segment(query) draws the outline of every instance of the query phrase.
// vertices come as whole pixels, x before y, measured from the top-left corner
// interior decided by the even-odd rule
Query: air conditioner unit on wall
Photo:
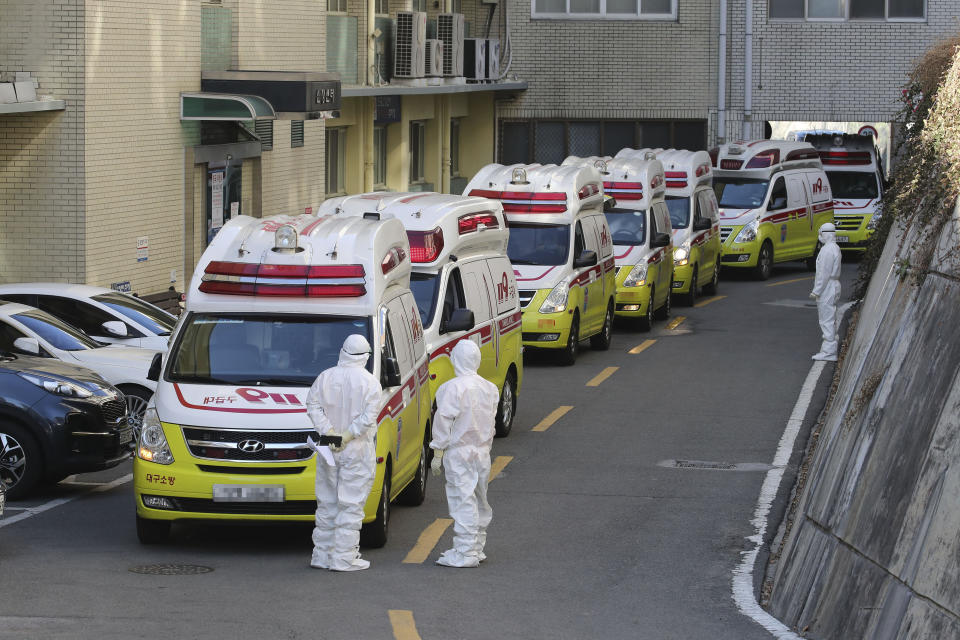
[[[443,43],[438,39],[426,39],[425,74],[428,77],[443,77],[443,64],[444,56]]]
[[[401,78],[423,78],[425,73],[426,12],[401,11],[396,14],[396,25],[394,41],[394,77]]]
[[[487,40],[480,38],[464,38],[464,76],[469,79],[478,80],[482,80],[486,79],[486,58]]]
[[[490,80],[498,80],[500,73],[499,63],[500,55],[500,43],[499,39],[488,39],[486,46],[485,66],[486,74],[486,78]]]
[[[464,75],[464,15],[457,13],[438,14],[437,23],[437,36],[443,44],[444,57],[443,62],[443,75],[447,77],[459,77]]]

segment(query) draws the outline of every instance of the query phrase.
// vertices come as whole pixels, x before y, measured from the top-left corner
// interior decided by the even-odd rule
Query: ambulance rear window
[[[834,198],[863,199],[873,199],[879,197],[879,188],[876,174],[872,172],[854,172],[826,171]]]
[[[717,198],[720,207],[726,207],[734,209],[750,209],[760,207],[765,199],[769,181],[761,179],[733,178],[722,178],[714,177],[713,185]]]
[[[570,238],[570,229],[569,225],[526,224],[511,222],[507,254],[511,262],[520,265],[559,265],[566,264],[569,250]]]
[[[667,196],[666,201],[671,221],[671,225],[673,229],[682,229],[688,226],[690,218],[690,201],[689,197],[683,196]]]
[[[623,246],[639,246],[644,244],[647,210],[612,209],[606,212],[605,215],[611,234],[613,244]]]
[[[421,319],[421,324],[425,327],[429,327],[436,307],[437,300],[438,286],[440,278],[438,274],[433,274],[414,272],[411,275],[410,288],[414,296]]]

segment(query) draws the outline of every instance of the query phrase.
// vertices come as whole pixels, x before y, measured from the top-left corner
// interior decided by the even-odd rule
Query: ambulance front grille
[[[720,229],[721,243],[726,242],[727,239],[732,232],[733,227],[727,226],[721,226]]]
[[[536,292],[535,290],[519,290],[518,292],[520,304],[521,308],[524,308],[530,303]]]
[[[312,429],[286,430],[243,430],[182,426],[184,439],[192,455],[200,459],[246,462],[299,462],[310,458],[314,454],[306,443],[309,435],[317,433]]]
[[[843,216],[835,215],[834,222],[837,231],[856,231],[861,227],[864,217],[860,215],[848,216]]]

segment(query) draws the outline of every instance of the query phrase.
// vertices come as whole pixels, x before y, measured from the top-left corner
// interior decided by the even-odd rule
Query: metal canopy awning
[[[181,93],[180,120],[222,121],[276,120],[277,116],[273,106],[264,98],[253,95],[228,94],[205,92]]]

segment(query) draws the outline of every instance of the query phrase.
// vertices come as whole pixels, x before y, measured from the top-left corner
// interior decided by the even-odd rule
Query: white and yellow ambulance
[[[651,151],[643,156],[627,156],[614,159],[592,158],[579,159],[580,165],[596,166],[602,175],[606,199],[604,209],[606,219],[611,233],[617,270],[615,315],[637,321],[642,330],[648,331],[652,328],[654,317],[666,318],[670,311],[672,285],[675,280],[670,216],[665,198],[665,180],[663,166]],[[576,165],[579,160],[570,156],[563,163],[567,165]]]
[[[879,219],[881,202],[883,197],[883,176],[879,161],[879,154],[872,136],[826,133],[822,134],[807,134],[803,140],[812,144],[817,150],[830,184],[834,201],[834,223],[836,227],[836,240],[841,250],[853,253],[865,251]]]
[[[366,504],[362,542],[369,547],[386,543],[391,500],[420,505],[425,495],[431,398],[426,347],[417,303],[409,287],[411,266],[406,232],[399,221],[297,215],[257,219],[242,215],[227,222],[199,260],[187,297],[185,311],[172,337],[170,349],[150,374],[159,378],[157,390],[146,412],[133,470],[138,534],[144,543],[164,540],[172,521],[201,519],[228,521],[275,520],[312,521],[315,510],[315,454],[306,441],[315,432],[306,411],[306,393],[319,372],[336,364],[343,341],[349,334],[363,334],[374,348],[367,367],[383,383],[376,440],[376,479]]]
[[[413,266],[410,286],[416,300],[424,329],[427,351],[430,355],[431,389],[435,393],[438,386],[455,376],[449,353],[459,340],[470,339],[480,347],[482,356],[479,374],[501,389],[495,432],[502,438],[510,433],[523,376],[520,308],[515,277],[507,253],[509,232],[500,202],[483,198],[425,192],[417,193],[374,192],[329,199],[318,208],[319,215],[379,217],[383,219],[397,219],[404,225],[409,239]]]
[[[818,248],[818,232],[821,225],[833,221],[833,202],[830,185],[817,152],[810,143],[773,140],[757,140],[749,142],[728,143],[710,151],[714,172],[713,185],[720,209],[719,214],[722,245],[721,263],[724,267],[749,269],[761,280],[769,278],[775,263],[797,260],[806,260],[808,268],[813,269]]]
[[[614,252],[609,228],[603,214],[602,177],[596,168],[588,166],[512,165],[491,164],[480,170],[467,185],[463,194],[497,200],[502,203],[510,228],[508,253],[516,278],[522,313],[523,346],[558,350],[561,363],[569,365],[575,362],[581,340],[590,338],[593,349],[606,350],[610,345],[616,293]]]

